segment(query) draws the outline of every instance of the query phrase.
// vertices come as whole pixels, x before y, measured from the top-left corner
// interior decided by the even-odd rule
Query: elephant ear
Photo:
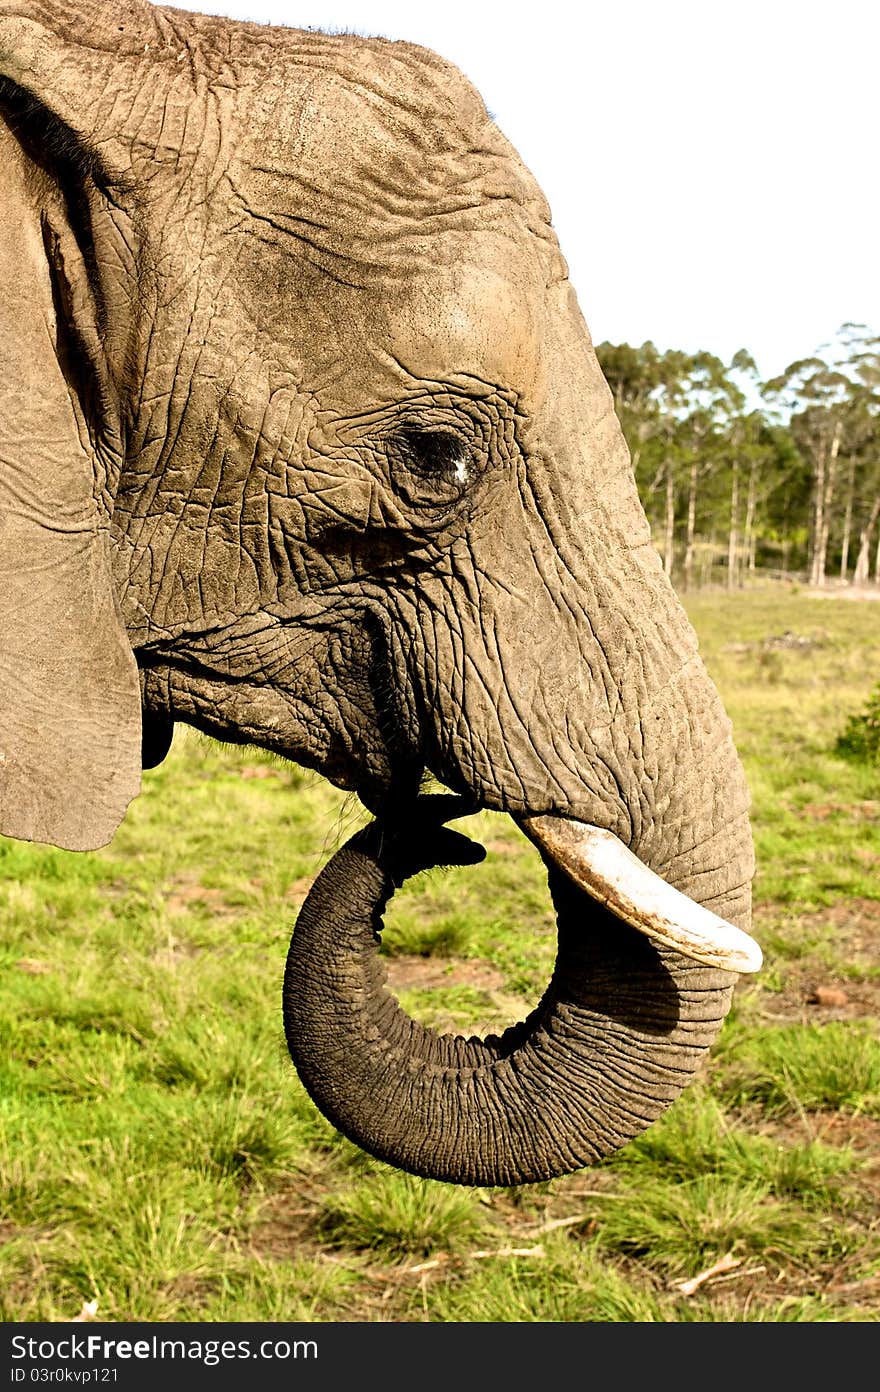
[[[136,664],[122,624],[111,579],[109,523],[114,467],[118,465],[119,434],[106,372],[102,379],[100,317],[81,212],[84,202],[69,184],[76,161],[68,159],[63,178],[56,162],[22,143],[18,123],[0,102],[0,833],[74,849],[93,849],[109,841],[140,786],[140,696]]]

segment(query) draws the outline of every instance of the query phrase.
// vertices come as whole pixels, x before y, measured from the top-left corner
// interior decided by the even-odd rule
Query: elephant
[[[294,930],[279,1009],[290,1054],[311,1097],[345,1136],[399,1169],[456,1184],[512,1185],[548,1179],[609,1157],[655,1121],[692,1081],[723,1023],[738,976],[762,963],[750,926],[754,859],[748,791],[728,715],[703,663],[695,634],[654,550],[628,453],[541,191],[463,73],[435,53],[404,42],[252,24],[125,0],[0,0],[0,832],[79,851],[107,845],[180,721],[223,741],[259,745],[357,795],[372,821],[332,857],[311,888]],[[438,864],[473,863],[483,850],[447,824],[480,808],[509,815],[542,856],[558,921],[559,957],[545,996],[524,1022],[486,1040],[439,1036],[410,1020],[386,988],[379,944],[384,906],[409,875]]]

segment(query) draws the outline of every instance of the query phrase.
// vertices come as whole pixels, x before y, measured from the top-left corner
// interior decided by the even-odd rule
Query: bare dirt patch
[[[522,998],[505,992],[505,977],[494,965],[482,959],[465,959],[452,957],[428,958],[416,955],[402,954],[385,958],[389,988],[398,998],[405,993],[419,993],[418,1004],[407,1003],[408,1010],[415,1019],[439,1033],[483,1037],[500,1033],[526,1016],[527,1008]],[[466,1006],[449,993],[463,987],[470,993]]]
[[[875,973],[880,961],[880,900],[851,896],[814,913],[802,915],[799,921],[807,937],[829,929],[839,967],[835,969],[824,962],[806,957],[788,961],[776,959],[782,978],[781,990],[764,992],[762,1013],[770,1020],[784,1019],[798,1023],[823,1023],[829,1020],[880,1018],[880,977]],[[757,904],[758,917],[764,909],[769,919],[776,906]]]
[[[767,1020],[776,1023],[823,1024],[832,1021],[875,1019],[880,1015],[880,979],[852,981],[841,975],[831,975],[820,968],[794,963],[786,968],[782,990],[764,993],[760,1014]]]
[[[233,906],[228,903],[224,890],[203,885],[195,872],[183,872],[171,877],[168,883],[172,887],[164,899],[166,911],[172,915],[183,915],[193,908],[206,908],[218,917],[230,917],[240,912],[240,906]]]
[[[790,650],[807,651],[824,646],[830,636],[824,632],[820,634],[807,635],[795,633],[791,630],[786,630],[780,634],[770,635],[761,641],[760,646],[767,650]]]
[[[187,963],[201,954],[201,948],[169,935],[169,939],[163,947],[156,950],[150,955],[150,961],[155,965],[173,969],[184,963]]]
[[[858,586],[852,585],[817,588],[811,588],[808,593],[808,599],[841,599],[853,601],[873,601],[880,600],[880,585],[873,584],[866,586]]]
[[[721,651],[732,653],[787,651],[809,652],[825,646],[829,640],[829,634],[824,631],[810,635],[796,633],[790,629],[780,634],[772,634],[755,642],[736,642],[725,645]]]
[[[259,1219],[251,1234],[249,1247],[264,1260],[282,1261],[317,1255],[322,1248],[318,1232],[318,1220],[321,1199],[326,1195],[327,1189],[304,1179],[301,1187],[293,1185],[273,1194],[262,1207]]]
[[[285,892],[284,898],[294,903],[297,907],[301,907],[305,900],[314,882],[314,876],[305,876],[292,881]]]
[[[490,963],[482,959],[434,958],[402,954],[385,958],[389,983],[392,990],[425,990],[463,986],[481,990],[498,991],[505,985],[505,976]]]
[[[805,804],[801,810],[803,815],[812,819],[823,821],[833,817],[843,816],[856,821],[880,821],[880,800],[869,800],[852,804],[830,801],[831,802]]]

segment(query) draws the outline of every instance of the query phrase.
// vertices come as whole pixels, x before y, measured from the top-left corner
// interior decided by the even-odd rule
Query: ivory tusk
[[[634,928],[660,943],[700,963],[736,973],[756,973],[763,961],[760,945],[749,935],[679,891],[642,863],[612,832],[574,820],[546,815],[515,818],[524,833],[586,892]]]

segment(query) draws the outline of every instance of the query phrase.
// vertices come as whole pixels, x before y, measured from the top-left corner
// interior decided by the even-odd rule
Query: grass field
[[[703,1074],[661,1121],[607,1164],[552,1183],[507,1190],[463,1190],[398,1174],[342,1140],[311,1106],[289,1063],[281,1031],[280,986],[290,929],[307,888],[329,854],[360,822],[358,806],[315,778],[254,751],[220,746],[180,728],[166,764],[144,776],[145,789],[109,848],[86,856],[0,840],[2,1084],[0,1088],[0,1314],[5,1321],[68,1320],[96,1300],[98,1319],[152,1321],[877,1321],[880,1311],[880,772],[834,755],[834,738],[880,677],[880,604],[762,588],[735,596],[703,592],[687,605],[731,717],[752,790],[757,857],[755,933],[766,952],[763,972],[744,980]],[[484,866],[420,877],[394,901],[384,941],[392,981],[404,1004],[426,1022],[469,1031],[506,1025],[538,1000],[555,954],[550,906],[537,854],[507,819],[482,813],[469,828],[490,850]]]

